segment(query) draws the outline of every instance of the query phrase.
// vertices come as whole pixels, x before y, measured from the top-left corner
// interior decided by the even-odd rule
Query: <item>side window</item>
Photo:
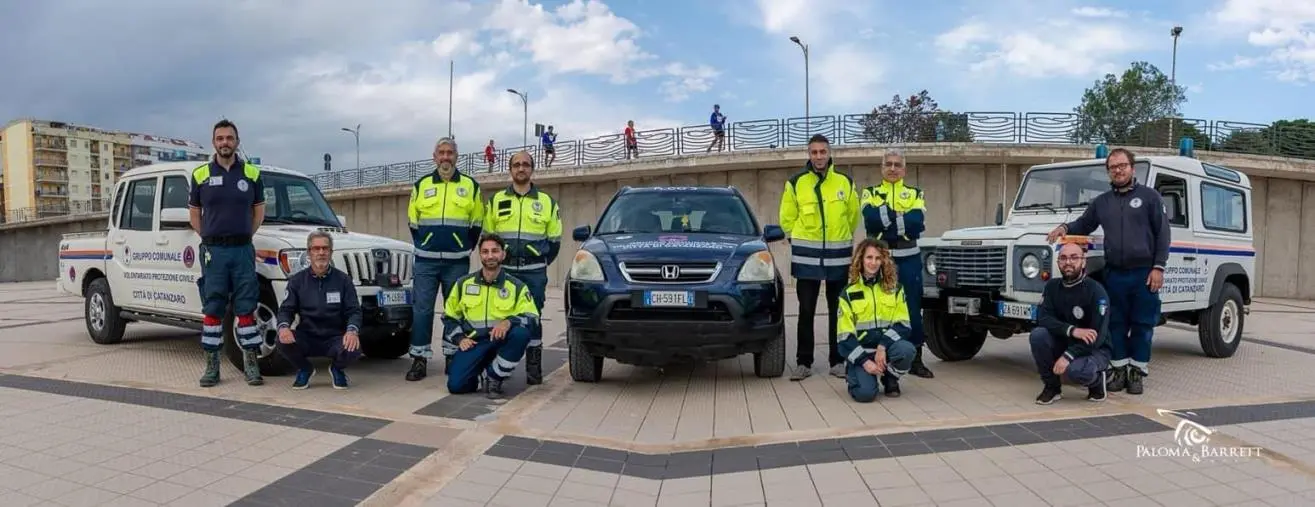
[[[170,208],[188,208],[190,194],[190,187],[186,178],[181,176],[169,176],[164,178],[163,194],[162,198],[161,209]]]
[[[1240,190],[1211,183],[1202,183],[1201,188],[1202,214],[1204,228],[1219,231],[1243,233],[1247,232],[1247,215],[1245,194]]]
[[[125,230],[144,231],[151,231],[153,227],[157,179],[144,179],[131,182],[128,191],[129,196],[120,228]]]
[[[1171,226],[1178,227],[1187,227],[1189,223],[1189,209],[1187,205],[1187,181],[1183,178],[1170,174],[1162,173],[1157,175],[1155,188],[1161,195],[1165,205],[1165,210]]]
[[[113,206],[112,208],[114,227],[117,228],[121,227],[125,221],[124,206],[123,208],[124,199],[127,189],[127,185],[122,183],[116,186]]]

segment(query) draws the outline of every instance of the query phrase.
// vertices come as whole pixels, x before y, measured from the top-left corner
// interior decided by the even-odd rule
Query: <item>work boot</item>
[[[1119,392],[1124,390],[1126,383],[1126,375],[1128,368],[1127,366],[1120,366],[1116,367],[1111,367],[1109,371],[1109,377],[1106,388],[1108,392]]]
[[[264,383],[260,370],[257,351],[251,350],[243,350],[244,362],[244,372],[247,384],[251,386],[258,386]]]
[[[934,373],[925,366],[922,360],[923,347],[919,346],[916,352],[915,357],[909,371],[913,375],[924,378],[934,378]]]
[[[205,351],[205,370],[199,381],[201,387],[212,387],[218,384],[220,380],[220,351]]]
[[[503,380],[491,376],[486,373],[482,377],[484,385],[484,390],[488,399],[500,399],[504,393],[503,386],[502,388]]]
[[[542,383],[543,379],[541,362],[542,360],[542,347],[531,347],[526,350],[526,376],[528,385],[538,385]]]
[[[420,357],[414,357],[412,366],[405,377],[407,381],[418,381],[424,379],[427,375],[427,359]]]
[[[886,397],[897,398],[901,396],[901,392],[898,379],[892,376],[887,376],[883,379],[884,387],[884,393]]]
[[[1126,369],[1126,393],[1132,395],[1140,395],[1144,393],[1143,380],[1145,374],[1137,367],[1129,365]]]

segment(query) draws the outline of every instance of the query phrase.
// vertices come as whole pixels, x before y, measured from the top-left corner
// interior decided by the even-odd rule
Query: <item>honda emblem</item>
[[[675,265],[663,265],[661,268],[661,274],[663,279],[677,279],[680,274],[680,270],[679,266]]]

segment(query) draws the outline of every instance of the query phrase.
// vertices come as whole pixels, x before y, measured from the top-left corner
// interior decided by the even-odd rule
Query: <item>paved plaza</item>
[[[902,397],[863,405],[849,400],[843,380],[823,374],[825,363],[805,382],[753,377],[751,358],[659,370],[608,363],[600,384],[573,383],[566,370],[559,290],[551,292],[545,322],[545,384],[526,389],[522,374],[509,383],[509,399],[493,402],[479,395],[447,396],[439,360],[423,382],[404,382],[408,360],[364,360],[352,369],[352,389],[336,391],[318,374],[307,391],[293,391],[290,377],[267,377],[265,386],[247,387],[238,370],[226,363],[221,385],[207,390],[196,386],[202,365],[197,333],[150,324],[131,324],[124,343],[100,347],[86,337],[82,300],[57,293],[53,282],[0,284],[0,442],[0,505],[9,506],[485,506],[969,506],[1210,505],[1315,506],[1315,302],[1266,300],[1254,304],[1246,323],[1246,341],[1232,359],[1204,358],[1194,330],[1173,324],[1159,328],[1145,395],[1112,394],[1106,403],[1086,402],[1084,389],[1066,388],[1065,399],[1045,408],[1032,403],[1040,388],[1023,336],[988,342],[978,358],[957,364],[928,359],[935,379],[907,378]],[[825,336],[825,315],[817,319],[817,336]]]

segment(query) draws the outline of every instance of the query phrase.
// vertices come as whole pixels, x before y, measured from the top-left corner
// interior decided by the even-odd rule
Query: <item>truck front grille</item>
[[[621,263],[620,267],[628,281],[643,283],[674,284],[704,283],[713,280],[716,276],[720,268],[720,263],[714,262],[672,262],[668,263],[654,262],[633,262],[631,263]]]
[[[375,274],[375,258],[372,250],[349,250],[335,252],[334,264],[351,278],[358,281],[363,285],[373,285]],[[398,276],[402,284],[408,283],[412,276],[412,254],[404,251],[387,251],[387,256],[384,261],[387,268],[388,274]]]
[[[935,270],[953,272],[958,285],[963,287],[984,288],[1001,288],[1005,286],[1006,276],[1007,247],[937,247],[935,251]]]

